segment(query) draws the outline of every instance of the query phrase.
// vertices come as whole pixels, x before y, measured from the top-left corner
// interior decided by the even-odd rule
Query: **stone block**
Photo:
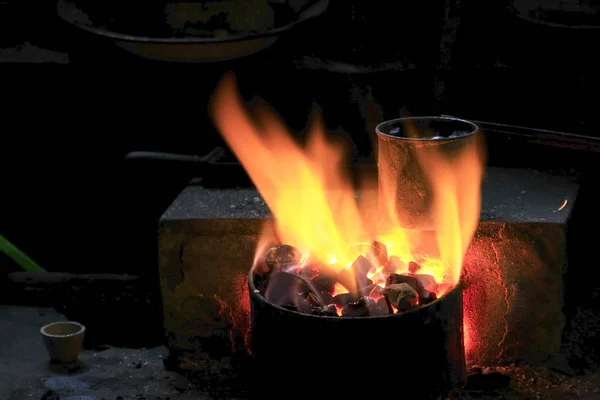
[[[482,188],[483,196],[481,222],[465,259],[463,280],[464,285],[467,355],[469,362],[486,365],[519,360],[536,363],[558,351],[564,323],[562,308],[563,275],[565,266],[565,230],[577,193],[577,185],[565,178],[532,171],[489,168]],[[257,191],[248,189],[208,189],[192,182],[176,199],[159,222],[159,257],[160,279],[167,344],[172,353],[184,353],[195,358],[194,367],[221,365],[232,356],[247,351],[249,328],[249,302],[246,280],[262,225],[272,217]]]
[[[565,320],[563,312],[563,276],[566,264],[566,240],[564,228],[559,224],[533,223],[481,222],[465,258],[463,274],[464,293],[465,343],[467,360],[477,365],[494,365],[518,361],[534,364],[541,362],[559,351]]]

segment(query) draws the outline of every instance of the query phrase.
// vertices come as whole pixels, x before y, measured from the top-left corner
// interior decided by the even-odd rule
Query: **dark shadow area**
[[[280,1],[272,24],[294,24],[263,50],[234,59],[195,64],[148,59],[131,53],[110,38],[73,25],[58,15],[56,2],[0,1],[0,66],[5,127],[0,148],[0,233],[52,274],[27,272],[0,251],[0,304],[51,308],[89,328],[83,348],[91,354],[113,346],[141,349],[165,344],[159,276],[157,235],[159,218],[193,177],[209,188],[252,187],[252,183],[213,125],[208,110],[211,95],[223,74],[234,71],[244,99],[258,98],[272,106],[300,143],[304,140],[313,110],[320,109],[329,137],[343,140],[351,150],[346,169],[353,177],[376,169],[373,135],[376,123],[406,115],[449,115],[478,122],[486,136],[489,166],[532,169],[573,179],[581,186],[568,227],[564,309],[566,320],[560,359],[547,360],[552,377],[520,365],[504,366],[505,370],[474,370],[467,392],[478,399],[516,389],[523,398],[555,398],[551,390],[579,384],[573,379],[584,379],[600,372],[600,286],[591,275],[597,263],[595,227],[600,223],[596,185],[600,151],[600,129],[597,94],[600,89],[599,63],[595,56],[600,36],[599,2],[572,2],[578,12],[545,10],[542,3],[526,12],[522,1],[445,1],[398,3],[330,0],[326,11],[295,25],[292,7]],[[199,36],[193,29],[166,25],[162,6],[135,1],[122,8],[117,1],[110,4],[122,15],[117,22],[110,9],[86,10],[90,24],[143,36],[180,37]],[[232,362],[241,373],[197,375],[192,364],[184,374],[214,397],[246,395],[251,379],[249,357],[236,355]],[[170,161],[162,157],[125,158],[134,150],[176,154]],[[180,354],[171,354],[164,366],[169,371],[181,368]],[[132,23],[147,12],[144,25]]]

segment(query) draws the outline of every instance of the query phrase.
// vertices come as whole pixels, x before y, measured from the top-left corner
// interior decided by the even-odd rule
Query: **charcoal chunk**
[[[379,298],[376,302],[379,309],[384,311],[384,314],[394,314],[394,310],[392,309],[391,304],[384,295],[383,297]]]
[[[419,296],[419,305],[425,305],[430,303],[437,299],[437,295],[433,292],[427,292],[428,295],[426,296]]]
[[[431,292],[436,290],[439,286],[435,279],[432,275],[426,274],[413,274],[415,275],[411,275],[416,278],[424,289]]]
[[[421,268],[421,266],[417,263],[413,261],[410,261],[408,265],[408,272],[414,274],[416,274]]]
[[[336,281],[336,280],[330,277],[326,276],[320,276],[320,275],[316,277],[311,281],[317,291],[324,291],[329,293],[333,293]]]
[[[398,284],[405,283],[409,285],[417,292],[418,296],[424,300],[429,300],[429,302],[434,301],[431,299],[430,301],[431,292],[425,289],[421,283],[421,280],[417,278],[417,275],[411,274],[412,275],[396,274],[390,274],[386,282],[386,286],[394,284]]]
[[[374,241],[371,246],[371,252],[374,257],[377,261],[377,266],[385,266],[388,261],[388,255],[386,246],[382,243],[377,241]]]
[[[306,270],[310,273],[316,272],[315,275],[328,277],[332,279],[337,279],[338,271],[344,268],[340,265],[336,264],[326,264],[322,262],[318,261],[313,261],[306,263],[305,267],[301,270]],[[311,277],[314,278],[314,276]]]
[[[367,277],[368,272],[373,268],[373,264],[365,257],[361,255],[354,262],[349,269],[342,269],[338,275],[338,282],[348,289],[350,292],[357,293],[360,289],[373,283],[374,282]]]
[[[379,316],[388,315],[393,313],[393,310],[389,309],[384,297],[381,297],[378,301],[373,300],[374,304],[373,304],[369,307],[369,311],[371,316]]]
[[[342,293],[344,294],[339,294],[333,297],[332,302],[333,300],[333,304],[343,307],[344,307],[348,304],[357,300],[358,298],[357,296],[351,293]]]
[[[370,285],[374,287],[373,288],[369,294],[369,296],[374,297],[376,297],[383,296],[381,292],[383,288],[377,284],[373,284],[375,285]]]
[[[269,249],[265,256],[265,260],[271,271],[281,271],[286,269],[294,265],[298,265],[301,263],[303,256],[301,252],[293,246],[285,245],[280,246]]]
[[[351,271],[347,269],[342,269],[341,271],[340,269],[337,279],[337,281],[349,291],[351,292],[355,292],[358,290],[354,275],[353,275]]]
[[[373,283],[370,284],[360,289],[359,294],[362,296],[370,296],[371,294],[375,289],[379,288],[379,286]]]
[[[306,266],[305,266],[299,270],[299,275],[307,279],[313,279],[319,275],[319,270],[313,265],[308,265]]]
[[[362,276],[366,277],[368,273],[374,266],[365,256],[360,255],[353,263],[350,268],[354,275],[358,277],[362,277]]]
[[[391,273],[388,277],[386,281],[386,286],[394,284],[406,283],[410,285],[414,290],[418,290],[421,286],[417,278],[413,277],[415,276],[401,274]]]
[[[322,306],[333,303],[333,297],[330,293],[322,291],[320,292],[314,292],[312,291],[307,294],[307,298],[310,304],[314,306]]]
[[[384,288],[383,287],[382,293],[399,312],[407,311],[418,306],[418,294],[416,290],[407,283],[390,284]]]
[[[328,304],[328,305],[320,307],[312,307],[310,312],[314,315],[325,316],[338,316],[336,306],[333,304]]]
[[[286,302],[282,304],[279,304],[281,307],[292,311],[296,311],[302,313],[310,313],[311,305],[307,298],[302,296],[298,296],[292,301]]]
[[[285,272],[276,272],[271,275],[266,289],[264,295],[267,300],[273,304],[282,306],[285,305],[297,305],[298,302],[302,302],[303,299],[306,300],[306,294],[310,292],[309,282],[299,275]]]
[[[342,317],[360,317],[369,316],[374,308],[378,306],[375,301],[369,297],[363,296],[357,300],[349,303],[343,308],[342,313]]]

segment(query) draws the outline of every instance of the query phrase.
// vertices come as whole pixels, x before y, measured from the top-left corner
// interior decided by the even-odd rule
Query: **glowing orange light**
[[[563,203],[558,209],[558,211],[560,211],[565,208],[566,204],[567,206],[568,201],[566,198]]]

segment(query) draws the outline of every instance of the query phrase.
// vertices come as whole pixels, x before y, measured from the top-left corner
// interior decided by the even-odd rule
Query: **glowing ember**
[[[213,120],[226,142],[243,165],[275,217],[275,232],[264,233],[257,249],[254,266],[260,263],[274,243],[292,245],[303,255],[302,262],[284,262],[287,269],[276,272],[299,273],[313,263],[320,263],[340,273],[329,295],[335,299],[348,294],[371,296],[360,304],[351,303],[351,307],[376,307],[369,301],[390,301],[377,290],[391,285],[386,281],[394,276],[398,283],[393,283],[395,303],[386,308],[415,303],[416,299],[404,300],[397,296],[414,295],[404,284],[415,289],[419,303],[423,303],[422,295],[441,296],[459,282],[463,258],[479,221],[481,180],[483,175],[483,159],[479,140],[470,140],[456,157],[449,159],[434,146],[424,146],[418,149],[418,160],[432,189],[431,214],[434,226],[433,238],[419,232],[407,233],[398,215],[394,198],[385,199],[387,209],[378,211],[390,214],[394,221],[391,227],[378,226],[378,221],[365,212],[355,195],[356,191],[342,168],[344,153],[343,148],[328,139],[320,120],[313,121],[306,146],[301,146],[293,140],[284,125],[266,105],[258,104],[251,115],[238,94],[234,77],[227,74],[219,84],[211,103]],[[421,244],[425,240],[436,246],[435,254],[423,253]],[[266,269],[272,272],[276,263],[270,260]],[[335,302],[339,314],[348,308]],[[403,282],[398,276],[409,277],[415,281]],[[361,187],[373,186],[373,182],[363,181]],[[315,274],[311,273],[304,276],[314,281]],[[414,127],[406,126],[409,135]],[[266,272],[262,264],[258,271]],[[294,253],[288,261],[299,255]],[[425,290],[428,283],[434,286]],[[362,293],[367,288],[372,292]]]
[[[558,209],[558,211],[560,211],[565,208],[568,203],[568,201],[566,198],[563,203]]]

